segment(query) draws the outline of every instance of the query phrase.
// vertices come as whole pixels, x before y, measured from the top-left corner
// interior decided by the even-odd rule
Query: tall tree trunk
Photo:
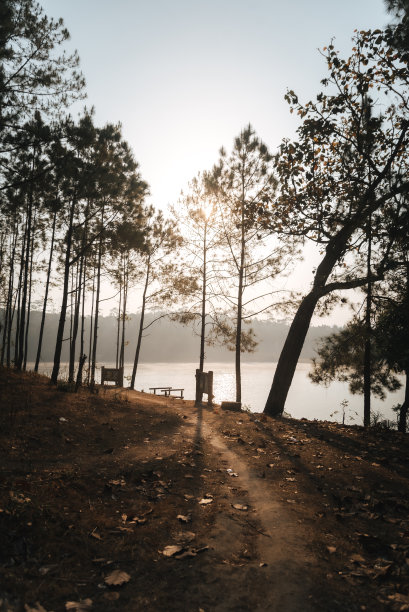
[[[101,231],[99,241],[97,272],[97,281],[95,303],[94,329],[92,353],[91,372],[91,381],[90,383],[92,390],[95,386],[95,380],[96,358],[98,334],[99,306],[100,297],[101,279],[102,254],[103,246],[103,233],[102,229],[104,226],[104,207],[103,205],[101,216]]]
[[[200,372],[204,372],[205,346],[206,316],[206,301],[207,279],[207,221],[205,221],[203,239],[203,259],[202,282],[202,293],[201,316],[200,344],[199,367]],[[196,386],[195,405],[200,406],[203,398],[202,386],[197,379]]]
[[[84,255],[83,271],[82,284],[82,296],[81,319],[80,344],[79,360],[76,383],[76,392],[82,384],[82,374],[84,365],[87,357],[84,352],[85,323],[85,296],[86,274],[87,261],[86,260],[86,255]]]
[[[406,429],[407,417],[409,409],[409,363],[406,363],[407,367],[405,369],[405,374],[406,378],[405,383],[405,395],[403,404],[402,404],[399,416],[398,431],[406,433]],[[409,329],[409,262],[406,262],[406,325],[408,331]]]
[[[371,333],[372,335],[371,322],[372,292],[372,282],[370,278],[371,274],[371,260],[372,238],[372,229],[371,227],[372,215],[369,215],[367,229],[368,250],[367,257],[367,272],[368,280],[366,301],[365,324],[365,335],[364,358],[364,427],[370,427],[371,405]]]
[[[5,317],[3,335],[0,364],[3,365],[6,354],[6,351],[10,344],[10,332],[9,323],[11,319],[12,301],[14,282],[14,268],[15,254],[17,242],[17,230],[14,234],[11,247],[9,270],[8,291],[7,296]],[[10,364],[8,359],[7,365],[9,368]]]
[[[58,327],[57,334],[53,368],[51,378],[51,383],[55,384],[57,383],[60,365],[64,330],[68,299],[68,293],[70,274],[70,263],[74,215],[76,202],[74,198],[70,208],[69,221],[66,240],[66,249],[64,267],[63,293]]]
[[[207,279],[207,221],[205,221],[203,241],[203,262],[202,285],[202,297],[201,320],[200,345],[200,349],[199,368],[200,372],[204,372],[205,346],[206,315],[206,301]],[[202,401],[202,397],[201,397],[199,401]]]
[[[237,315],[236,329],[235,350],[235,366],[236,388],[236,402],[241,403],[241,353],[242,331],[242,311],[243,289],[243,281],[245,261],[245,218],[244,183],[244,177],[242,177],[243,186],[243,190],[241,208],[241,234],[240,253],[239,276],[238,292]]]
[[[17,367],[18,360],[20,331],[21,319],[21,303],[22,295],[23,273],[25,265],[26,242],[27,236],[27,218],[25,225],[21,253],[17,295],[16,300],[16,322],[15,335],[14,358],[14,362]]]
[[[31,312],[32,290],[33,259],[34,249],[34,227],[33,227],[31,244],[30,266],[28,284],[29,282],[28,293],[27,316],[24,345],[24,349],[23,370],[26,371],[27,364],[28,344],[28,337],[30,324]],[[34,223],[35,226],[35,220]]]
[[[54,249],[55,233],[57,213],[56,210],[53,215],[52,233],[51,238],[49,257],[47,271],[45,290],[43,304],[42,312],[39,335],[36,358],[35,362],[34,371],[38,373],[39,364],[41,356],[42,345],[45,322],[50,280],[52,263]]]
[[[91,305],[90,328],[89,336],[88,361],[87,384],[90,385],[91,366],[92,358],[92,352],[93,330],[94,311],[95,297],[95,278],[96,274],[95,269],[95,265],[93,265],[93,273],[92,296]]]
[[[124,368],[125,346],[125,341],[126,337],[125,333],[126,329],[126,323],[127,301],[127,297],[129,281],[128,266],[129,262],[127,259],[126,264],[124,271],[124,277],[123,296],[122,319],[121,349],[120,354],[119,367]]]
[[[17,370],[21,370],[24,357],[25,324],[27,303],[28,285],[29,267],[31,246],[32,226],[33,194],[33,183],[31,179],[28,200],[27,223],[26,252],[24,263],[24,275],[22,296],[21,309],[21,315],[19,327],[18,348],[16,365]],[[34,157],[33,158],[31,175],[33,178],[34,168]]]
[[[117,328],[116,351],[116,368],[119,369],[120,347],[120,340],[121,320],[122,298],[122,290],[123,278],[122,274],[124,269],[124,260],[121,256],[121,268],[119,276],[120,289],[119,294],[118,309]]]
[[[11,314],[9,318],[9,325],[7,343],[7,357],[6,355],[7,363],[7,367],[11,367],[11,353],[12,335],[13,321],[15,316],[17,304],[17,294],[16,297],[14,301],[14,306],[12,303],[11,310]]]
[[[132,389],[134,389],[135,383],[135,379],[138,365],[143,332],[145,312],[146,305],[147,291],[149,285],[150,275],[150,256],[148,256],[144,289],[143,294],[139,328],[137,344],[134,361],[130,387]]]
[[[75,298],[75,307],[73,325],[71,341],[70,351],[69,374],[69,382],[73,382],[74,380],[75,357],[76,353],[76,343],[78,331],[79,323],[79,319],[81,300],[81,290],[82,272],[84,255],[80,257],[79,270],[77,265],[76,283]],[[82,357],[82,351],[79,356]]]

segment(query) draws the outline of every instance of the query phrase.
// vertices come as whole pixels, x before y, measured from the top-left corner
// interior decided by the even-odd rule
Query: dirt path
[[[260,527],[257,535],[256,546],[259,558],[262,565],[265,580],[269,586],[270,593],[268,599],[260,603],[258,609],[264,610],[267,603],[270,610],[291,610],[295,612],[303,610],[312,610],[308,603],[309,580],[308,573],[313,560],[305,549],[303,541],[299,536],[299,525],[289,517],[280,503],[272,497],[271,490],[265,483],[259,474],[249,469],[245,462],[234,452],[228,449],[220,437],[212,431],[210,425],[204,424],[204,434],[224,462],[230,465],[233,472],[238,474],[237,480],[240,487],[246,491],[252,521],[256,520]],[[233,503],[243,504],[241,497],[235,500],[233,495]]]
[[[241,571],[241,577],[237,577],[225,585],[225,598],[219,602],[215,601],[211,609],[217,611],[248,609],[263,611],[268,610],[311,611],[317,609],[309,598],[311,567],[314,562],[312,555],[308,553],[300,536],[299,524],[277,500],[259,470],[252,470],[239,454],[228,448],[212,423],[215,419],[208,411],[199,409],[192,414],[186,422],[195,432],[195,443],[197,447],[206,447],[215,461],[229,477],[219,493],[227,503],[218,515],[209,535],[215,553],[227,558],[251,532],[252,539],[252,552],[246,551],[247,555],[246,571]],[[255,578],[254,573],[258,574],[256,582],[259,596],[257,602],[250,603],[249,599],[253,601],[252,584]]]

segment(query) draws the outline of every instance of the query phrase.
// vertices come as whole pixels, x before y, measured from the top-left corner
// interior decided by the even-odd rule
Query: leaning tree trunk
[[[142,340],[144,322],[147,294],[147,290],[149,285],[150,275],[150,257],[148,257],[146,275],[142,303],[138,336],[137,344],[134,361],[133,369],[131,379],[130,388],[134,390],[135,380],[139,359],[140,351]]]
[[[264,412],[272,416],[280,416],[284,410],[286,400],[292,381],[298,361],[310,324],[315,308],[321,294],[313,290],[303,299],[291,325],[277,365],[271,389],[265,407]]]
[[[312,291],[303,298],[289,330],[285,343],[280,355],[270,392],[264,409],[264,413],[274,416],[281,416],[284,410],[286,400],[292,381],[301,351],[308,331],[315,308],[319,300],[333,290],[335,286],[326,285],[328,279],[337,262],[344,253],[350,238],[357,225],[358,217],[348,224],[341,228],[337,234],[328,242],[325,254],[316,271]]]

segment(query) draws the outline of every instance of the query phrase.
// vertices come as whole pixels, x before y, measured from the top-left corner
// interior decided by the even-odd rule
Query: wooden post
[[[204,392],[208,396],[207,403],[210,407],[213,403],[213,371],[206,372],[202,372],[200,369],[196,369],[196,384],[195,405],[196,407],[201,406]]]
[[[212,406],[213,404],[213,371],[209,371],[207,374],[207,382],[208,406]]]
[[[195,407],[197,407],[201,405],[202,398],[201,381],[201,373],[200,369],[196,369],[196,384],[195,403]]]

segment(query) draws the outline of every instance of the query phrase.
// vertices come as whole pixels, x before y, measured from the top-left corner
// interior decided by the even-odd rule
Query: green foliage
[[[318,358],[313,359],[313,369],[308,375],[314,383],[328,385],[335,380],[349,383],[349,388],[352,394],[363,394],[364,350],[366,336],[364,322],[359,319],[355,319],[339,332],[331,335],[323,340],[318,349]],[[375,396],[385,400],[385,390],[394,391],[400,388],[401,384],[395,375],[395,371],[386,360],[381,348],[374,337],[372,344],[371,381],[371,390]]]
[[[2,103],[2,122],[0,131],[7,125],[14,124],[21,119],[31,115],[35,110],[59,112],[73,100],[83,96],[84,79],[78,70],[79,59],[77,54],[68,55],[59,49],[70,36],[61,19],[56,20],[48,18],[39,4],[33,0],[2,0],[0,16],[2,25],[0,39],[0,57],[2,64],[0,75],[0,92]]]

